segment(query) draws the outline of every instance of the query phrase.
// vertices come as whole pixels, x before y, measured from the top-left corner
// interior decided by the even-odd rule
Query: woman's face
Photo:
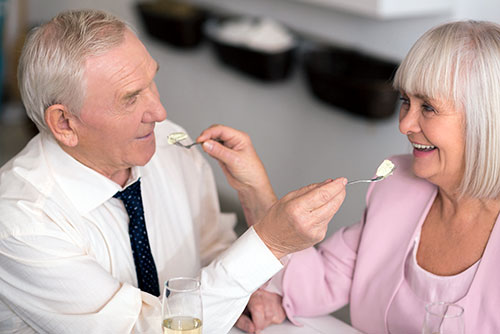
[[[457,109],[451,101],[430,99],[424,96],[416,96],[401,92],[402,105],[400,110],[399,127],[402,134],[406,135],[413,147],[413,171],[419,177],[424,178],[440,187],[452,192],[459,186],[463,176],[465,163],[465,120],[463,110]]]

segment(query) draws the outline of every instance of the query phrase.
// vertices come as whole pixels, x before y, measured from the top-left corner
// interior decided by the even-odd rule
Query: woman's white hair
[[[28,35],[21,54],[17,73],[21,96],[29,118],[34,122],[40,131],[49,131],[44,119],[45,110],[50,106],[56,104],[61,104],[66,106],[70,112],[78,116],[84,101],[86,92],[86,84],[84,72],[86,57],[102,54],[123,42],[126,28],[130,28],[125,22],[106,12],[94,10],[76,10],[61,13],[48,22],[32,30]]]
[[[500,195],[500,26],[491,22],[477,21],[460,21],[440,25],[428,31],[416,42],[397,70],[394,81],[394,87],[409,94],[425,96],[434,99],[447,99],[454,102],[456,108],[465,111],[465,169],[458,195],[479,198],[495,198]]]

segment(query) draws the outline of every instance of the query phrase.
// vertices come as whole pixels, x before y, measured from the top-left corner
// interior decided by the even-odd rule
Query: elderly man
[[[226,129],[221,137],[224,147],[210,138],[204,140],[207,147],[217,147],[212,153],[222,164],[231,183],[239,184],[238,193],[248,219],[253,225],[237,242],[232,229],[234,219],[220,213],[211,169],[197,149],[187,150],[167,143],[168,134],[184,130],[167,120],[154,80],[159,66],[127,25],[120,20],[104,12],[87,10],[63,13],[30,33],[22,52],[18,74],[22,96],[28,114],[41,131],[21,152],[0,170],[0,332],[97,333],[161,332],[160,284],[173,276],[199,276],[202,288],[204,333],[227,333],[241,313],[251,293],[283,267],[279,258],[314,244],[323,238],[329,221],[345,197],[345,179],[327,181],[300,189],[277,201],[270,185],[259,186],[259,191],[243,185],[252,168],[262,171],[262,163],[242,168],[242,160],[252,148],[249,138],[232,129]]]

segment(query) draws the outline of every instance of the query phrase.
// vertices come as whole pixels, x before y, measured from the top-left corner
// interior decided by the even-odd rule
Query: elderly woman
[[[251,331],[281,318],[282,307],[291,321],[296,316],[312,316],[329,313],[349,303],[353,326],[367,333],[421,333],[426,304],[436,301],[452,302],[464,307],[465,333],[500,333],[500,270],[498,266],[500,255],[500,226],[496,225],[500,204],[500,26],[487,22],[468,21],[449,23],[433,28],[420,38],[403,61],[395,76],[394,87],[401,92],[400,130],[413,146],[413,154],[390,158],[397,166],[394,175],[382,182],[371,185],[366,196],[366,210],[360,222],[337,232],[317,248],[310,248],[293,255],[282,273],[273,279],[281,296],[258,294],[259,300],[249,304],[257,316],[246,328],[244,318],[240,322],[241,327]],[[237,174],[249,181],[249,176],[234,167],[229,153],[223,157],[220,146],[210,145],[204,149],[224,162],[226,174]],[[215,127],[205,131],[200,140],[232,131]]]

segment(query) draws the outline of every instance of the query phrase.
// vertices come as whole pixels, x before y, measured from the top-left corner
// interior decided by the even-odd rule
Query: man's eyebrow
[[[123,99],[126,100],[131,98],[139,94],[142,90],[143,89],[139,89],[128,93],[123,96]],[[156,65],[157,63],[156,70],[155,74],[159,72],[160,66],[157,62]]]
[[[139,89],[128,93],[124,95],[123,99],[126,100],[131,98],[139,94],[142,90],[143,89]]]

